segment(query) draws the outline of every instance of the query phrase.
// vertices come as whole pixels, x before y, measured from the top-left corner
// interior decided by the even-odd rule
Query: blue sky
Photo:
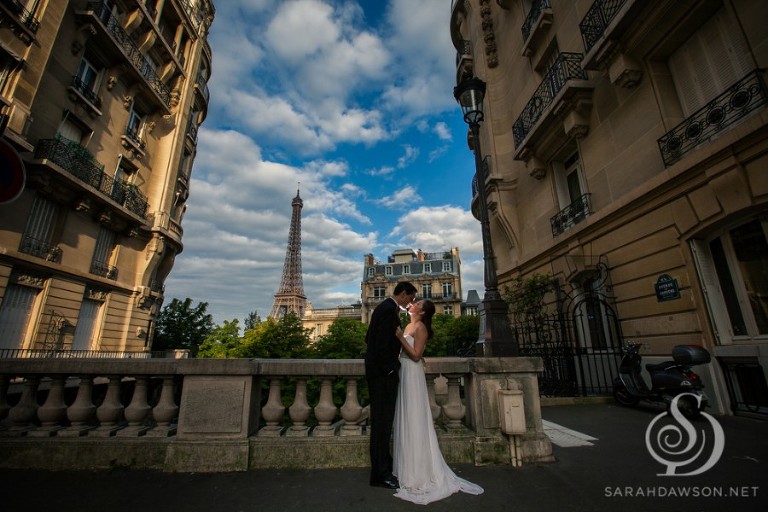
[[[469,212],[474,159],[466,144],[466,127],[451,92],[455,83],[455,52],[449,37],[450,0],[219,0],[209,38],[213,53],[213,73],[209,83],[211,97],[208,116],[199,133],[187,211],[182,222],[184,251],[178,256],[166,284],[166,305],[173,297],[207,303],[216,324],[236,318],[241,322],[253,310],[266,318],[281,280],[291,214],[291,203],[299,183],[304,204],[302,215],[302,262],[305,294],[316,309],[359,301],[364,255],[370,253],[382,261],[396,249],[412,248],[434,253],[456,245],[462,253],[462,292],[475,288],[482,294],[482,247],[479,222]]]

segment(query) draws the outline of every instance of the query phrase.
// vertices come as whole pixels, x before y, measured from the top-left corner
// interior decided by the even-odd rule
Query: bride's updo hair
[[[433,302],[429,300],[424,300],[421,308],[423,313],[421,320],[425,325],[427,329],[428,337],[427,339],[431,339],[433,337],[432,322],[432,318],[435,313],[435,306]]]

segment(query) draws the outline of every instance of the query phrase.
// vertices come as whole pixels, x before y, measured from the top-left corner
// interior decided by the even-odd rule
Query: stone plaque
[[[247,436],[246,432],[249,412],[250,377],[208,377],[198,376],[185,378],[179,417],[179,436],[192,435],[196,437],[230,437]]]

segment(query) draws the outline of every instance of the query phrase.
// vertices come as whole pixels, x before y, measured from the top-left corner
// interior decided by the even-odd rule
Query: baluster
[[[465,417],[466,407],[462,404],[460,396],[460,376],[456,375],[447,375],[448,393],[446,402],[442,407],[442,411],[447,420],[447,428],[450,430],[458,430],[462,429],[462,419]]]
[[[289,408],[289,415],[294,424],[287,430],[286,435],[291,436],[308,436],[308,428],[305,424],[310,415],[311,409],[308,404],[306,394],[306,387],[307,381],[306,377],[297,377],[296,384],[296,391],[293,404]]]
[[[41,423],[41,427],[28,433],[28,437],[48,437],[56,435],[56,432],[64,428],[60,421],[65,417],[67,409],[64,399],[64,392],[65,376],[58,375],[51,378],[50,388],[46,399],[42,406],[37,410],[37,416]]]
[[[8,375],[0,375],[0,422],[2,422],[8,415],[10,408],[9,404],[7,402],[7,394],[9,386],[10,378]],[[0,425],[0,431],[6,428],[4,425]]]
[[[71,424],[67,429],[61,431],[58,435],[64,437],[79,437],[85,435],[91,430],[95,428],[93,421],[95,417],[96,407],[92,402],[93,377],[89,376],[81,376],[76,398],[67,410],[67,416]]]
[[[430,409],[433,421],[433,424],[437,424],[439,418],[441,414],[441,407],[437,404],[435,396],[435,375],[427,375],[427,387]]]
[[[259,430],[258,435],[275,437],[281,435],[284,429],[280,424],[284,416],[285,408],[282,403],[280,390],[282,378],[271,378],[270,383],[268,401],[261,410],[261,414],[267,424]]]
[[[153,416],[157,424],[155,428],[151,429],[146,435],[149,437],[166,437],[176,434],[176,426],[171,427],[171,422],[177,417],[179,409],[174,400],[174,387],[175,381],[173,376],[164,376],[159,402],[152,411]]]
[[[121,384],[122,376],[110,376],[106,393],[103,401],[96,411],[96,415],[100,424],[98,428],[89,432],[89,436],[104,437],[110,437],[123,427],[121,424],[123,417],[124,407],[120,400]]]
[[[336,416],[338,409],[333,403],[332,388],[333,379],[324,377],[321,381],[320,397],[317,405],[314,409],[315,416],[318,421],[318,426],[313,429],[312,436],[334,436],[338,428],[331,425]]]
[[[362,426],[359,424],[362,418],[362,410],[358,398],[358,383],[356,378],[348,377],[347,381],[345,402],[341,408],[341,415],[345,422],[340,432],[340,436],[362,435]]]
[[[36,428],[34,424],[37,414],[38,405],[36,399],[37,390],[40,379],[38,376],[29,376],[24,379],[21,398],[18,403],[9,409],[7,419],[9,426],[8,430],[1,432],[5,436],[17,437],[26,435],[30,431]]]
[[[128,425],[125,429],[119,430],[115,435],[119,437],[136,437],[143,436],[150,428],[143,424],[152,410],[147,401],[148,376],[138,376],[135,380],[135,386],[131,402],[124,410],[125,419],[128,421]]]

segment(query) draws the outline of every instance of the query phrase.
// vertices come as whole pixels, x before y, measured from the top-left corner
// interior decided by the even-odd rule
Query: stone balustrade
[[[74,359],[0,359],[0,468],[93,469],[120,467],[174,471],[225,471],[271,468],[363,467],[368,465],[368,407],[360,389],[365,387],[363,360],[181,359],[82,360]],[[431,409],[442,451],[447,461],[478,464],[522,463],[552,460],[551,447],[542,427],[537,380],[542,361],[537,358],[428,358],[425,365]],[[498,390],[521,390],[525,412],[525,431],[513,436],[501,433]]]

